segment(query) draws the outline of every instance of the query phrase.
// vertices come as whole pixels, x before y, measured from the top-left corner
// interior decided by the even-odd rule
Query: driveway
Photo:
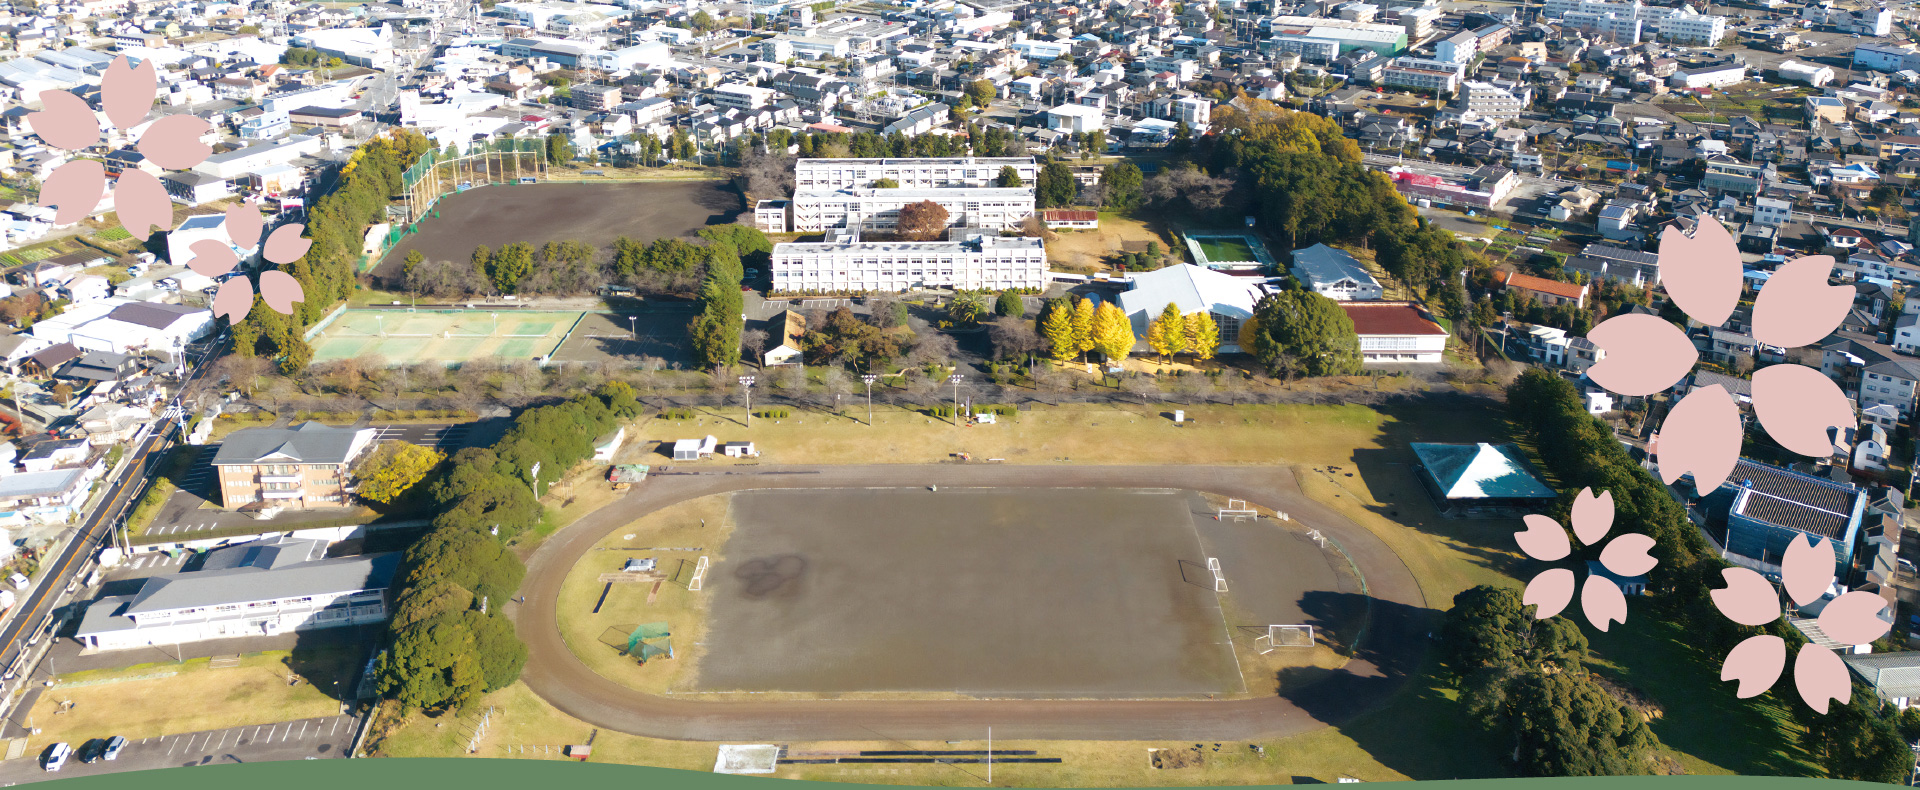
[[[346,756],[359,725],[359,717],[346,715],[172,735],[129,742],[116,760],[84,764],[71,757],[60,772],[44,772],[39,762],[44,748],[22,758],[0,762],[0,783],[6,784],[166,768],[238,763],[337,758]]]
[[[1400,558],[1372,533],[1301,493],[1291,469],[1270,467],[1045,467],[946,464],[848,467],[773,466],[692,471],[685,467],[663,469],[621,499],[548,538],[531,557],[522,590],[525,602],[507,606],[531,655],[522,679],[557,709],[594,726],[650,737],[686,740],[945,740],[976,737],[990,725],[1009,739],[1140,740],[1172,738],[1249,740],[1297,735],[1335,724],[1382,705],[1418,667],[1439,617]],[[1290,514],[1297,523],[1318,529],[1344,546],[1367,580],[1367,637],[1352,660],[1320,682],[1271,697],[1235,700],[696,701],[643,694],[598,675],[572,653],[559,633],[556,608],[560,587],[569,570],[605,535],[667,505],[707,495],[756,488],[928,487],[1019,487],[1182,488],[1227,495]],[[1260,557],[1237,560],[1259,567]]]

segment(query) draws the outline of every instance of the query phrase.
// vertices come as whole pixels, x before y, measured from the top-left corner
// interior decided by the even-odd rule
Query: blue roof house
[[[1854,485],[1741,459],[1725,483],[1704,499],[1709,515],[1709,529],[1722,543],[1728,558],[1746,565],[1777,571],[1789,543],[1806,535],[1829,542],[1835,554],[1836,572],[1843,580],[1851,564],[1868,500],[1867,491]]]

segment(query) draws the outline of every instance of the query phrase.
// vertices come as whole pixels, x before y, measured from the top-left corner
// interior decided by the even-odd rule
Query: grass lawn
[[[1210,263],[1255,261],[1251,247],[1244,240],[1228,238],[1205,238],[1196,240],[1201,251]]]
[[[1090,230],[1065,230],[1056,232],[1057,238],[1046,243],[1049,264],[1062,270],[1092,272],[1108,270],[1107,260],[1130,248],[1136,252],[1143,251],[1147,242],[1157,242],[1163,255],[1181,256],[1177,240],[1165,231],[1164,222],[1151,222],[1136,218],[1127,213],[1099,211],[1099,228]]]
[[[721,550],[732,527],[728,518],[730,493],[685,501],[654,512],[609,534],[574,568],[563,583],[558,602],[560,630],[573,652],[598,673],[627,686],[651,693],[692,690],[695,679],[688,669],[698,664],[709,596],[685,589],[696,558],[704,553],[717,561],[724,556]],[[639,624],[666,621],[673,635],[675,659],[651,661],[644,666],[607,642],[620,642]],[[614,583],[609,591],[598,575],[619,570],[629,558],[656,557],[660,572],[675,577],[654,587],[651,583]],[[630,551],[635,547],[700,548],[704,551]],[[592,610],[605,589],[607,595],[597,615]]]
[[[245,655],[237,668],[211,669],[209,659],[138,665],[123,669],[63,674],[57,679],[64,685],[45,690],[29,715],[42,733],[33,737],[31,749],[62,741],[78,744],[90,738],[120,735],[133,739],[340,714],[340,702],[332,696],[334,680],[346,683],[358,669],[359,651],[341,646],[297,651],[272,651]],[[290,670],[303,680],[296,686],[287,685]],[[63,713],[56,713],[64,700],[74,703]],[[96,685],[65,686],[85,682]]]

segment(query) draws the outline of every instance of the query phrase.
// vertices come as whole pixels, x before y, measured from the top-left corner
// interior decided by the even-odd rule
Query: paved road
[[[358,717],[345,715],[173,735],[131,741],[116,760],[85,764],[71,757],[61,771],[50,773],[41,768],[40,759],[44,750],[19,759],[0,762],[0,784],[46,780],[175,767],[345,757],[359,723]]]
[[[551,537],[532,555],[522,589],[526,603],[508,606],[531,655],[523,677],[531,689],[564,712],[594,726],[651,737],[691,740],[935,740],[978,737],[990,724],[1002,738],[1021,739],[1125,740],[1144,739],[1244,740],[1295,735],[1334,724],[1382,704],[1418,666],[1438,617],[1401,560],[1372,533],[1302,494],[1290,469],[1267,467],[1033,467],[981,464],[847,467],[766,467],[696,472],[690,467],[663,470],[622,498]],[[1333,537],[1348,550],[1367,580],[1372,599],[1367,635],[1355,660],[1324,682],[1274,697],[1229,701],[1173,700],[764,701],[717,702],[674,699],[637,692],[596,674],[569,651],[558,630],[556,601],[566,572],[606,534],[666,505],[700,496],[753,488],[923,487],[934,483],[943,487],[1180,487],[1233,496],[1283,512]]]

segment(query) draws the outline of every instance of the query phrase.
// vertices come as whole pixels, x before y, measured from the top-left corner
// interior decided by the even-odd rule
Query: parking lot
[[[116,760],[86,764],[72,756],[58,773],[44,771],[40,760],[48,744],[38,744],[26,757],[0,762],[0,783],[6,784],[164,768],[255,762],[346,757],[359,723],[357,716],[342,715],[253,726],[179,734],[130,741]]]

